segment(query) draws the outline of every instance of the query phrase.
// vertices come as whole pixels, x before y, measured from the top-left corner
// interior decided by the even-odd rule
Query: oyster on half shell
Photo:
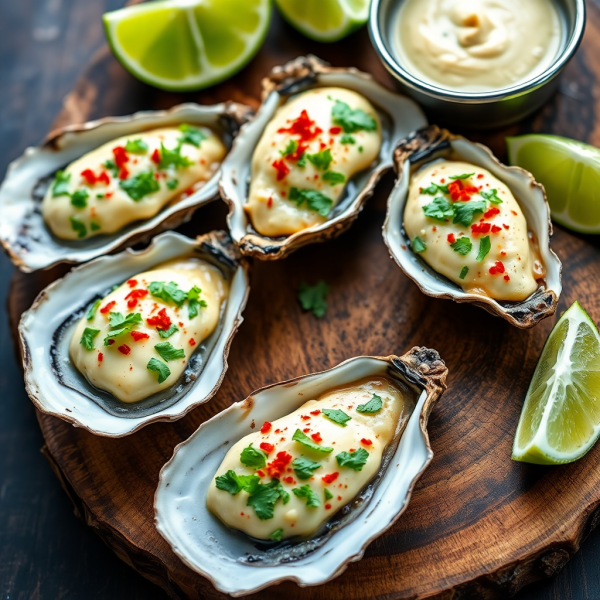
[[[242,253],[266,260],[281,259],[302,246],[334,237],[349,228],[382,175],[392,166],[391,157],[395,144],[412,131],[427,124],[419,107],[407,98],[387,90],[368,75],[352,68],[332,68],[314,56],[296,58],[283,66],[274,68],[270,76],[263,80],[263,102],[254,119],[242,127],[230,153],[222,165],[222,175],[219,183],[222,197],[229,205],[228,221],[232,237]],[[298,132],[275,139],[269,138],[290,130],[302,114],[302,100],[321,88],[327,93],[326,108],[318,118],[318,104],[312,103],[305,120],[315,119],[308,141]],[[336,126],[326,131],[317,126],[333,119],[332,106],[337,105],[370,120],[371,125],[357,122],[347,128]],[[263,154],[269,160],[260,168],[270,170],[267,177],[260,173],[264,185],[258,202],[248,202],[255,199],[256,165],[264,161]],[[289,174],[291,188],[279,190],[279,178]],[[267,215],[275,212],[281,215],[282,226]],[[310,175],[316,179],[304,184],[307,189],[301,189],[300,183]],[[331,152],[323,161],[310,152],[321,154]],[[252,222],[258,216],[267,227]],[[300,154],[305,145],[307,161]],[[346,132],[356,130],[356,139]],[[285,112],[293,104],[294,114]],[[280,120],[283,127],[273,129]],[[256,228],[270,233],[261,235]]]
[[[173,457],[162,469],[155,497],[155,521],[158,530],[185,564],[211,581],[218,590],[238,597],[286,580],[293,580],[301,586],[319,585],[341,574],[349,562],[360,560],[367,545],[391,526],[406,508],[416,482],[433,458],[427,432],[427,421],[432,408],[445,389],[447,370],[435,349],[414,348],[402,357],[359,357],[348,360],[331,369],[262,388],[203,424],[191,437],[176,448]],[[279,542],[259,540],[227,526],[208,509],[206,498],[217,471],[231,447],[266,422],[271,423],[295,411],[309,400],[316,398],[335,388],[344,388],[367,378],[385,378],[396,386],[413,409],[408,419],[397,425],[393,440],[387,447],[377,472],[344,507],[338,504],[324,527],[309,537],[289,537]]]
[[[549,209],[543,187],[535,181],[532,175],[521,168],[502,165],[488,148],[433,125],[414,133],[399,143],[394,153],[394,161],[398,179],[389,197],[383,236],[391,255],[403,271],[429,296],[473,303],[521,328],[530,328],[555,312],[561,292],[561,263],[550,247],[552,228]],[[434,258],[441,260],[440,269],[447,271],[447,277],[437,271],[418,251],[424,252],[421,239],[414,248],[416,222],[432,245],[438,244]],[[459,187],[476,194],[467,202],[450,202],[447,189],[434,193],[434,188],[441,189],[440,183],[455,185],[462,178]],[[439,203],[440,212],[426,222],[422,215],[426,208],[416,204],[426,197]],[[461,224],[456,206],[474,209],[478,200],[481,208]],[[453,222],[460,240],[451,233],[446,237],[447,229]],[[450,211],[452,203],[455,209],[454,217],[443,214],[445,205]],[[439,179],[442,169],[454,176]],[[478,171],[472,179],[462,171]],[[485,290],[500,292],[496,297]],[[502,260],[507,260],[506,270]]]
[[[225,232],[215,231],[193,240],[174,232],[166,232],[156,237],[148,248],[138,251],[127,250],[116,255],[101,257],[74,269],[41,292],[30,309],[23,314],[19,327],[27,392],[38,409],[102,436],[119,437],[127,435],[152,422],[181,418],[194,407],[211,399],[218,390],[227,369],[227,358],[232,340],[242,320],[242,314],[249,292],[248,265]],[[178,259],[181,265],[187,258],[200,258],[211,270],[217,269],[229,291],[219,308],[217,325],[208,336],[200,341],[192,353],[186,349],[185,368],[180,376],[157,387],[155,392],[132,403],[120,401],[108,391],[111,386],[90,383],[90,363],[85,375],[75,366],[70,346],[73,339],[79,349],[79,333],[74,337],[74,333],[85,315],[90,319],[98,317],[100,312],[99,300],[106,297],[115,286],[133,282],[132,277],[159,266],[163,268]],[[92,367],[96,364],[96,352],[103,352],[106,358],[98,356],[98,363],[110,367],[116,365],[115,377],[125,377],[122,390],[127,391],[127,382],[122,365],[109,360],[98,326],[96,337],[98,346],[93,352]],[[128,333],[126,341],[135,350],[136,342],[134,336]],[[147,372],[142,364],[143,377],[156,377],[157,373]]]
[[[38,147],[29,148],[9,166],[6,176],[0,188],[0,241],[16,266],[26,272],[49,268],[60,263],[81,263],[143,240],[163,230],[175,227],[189,219],[197,208],[217,198],[220,166],[205,183],[199,182],[190,189],[178,194],[151,217],[130,222],[114,232],[71,240],[57,237],[44,220],[42,212],[43,199],[53,183],[56,173],[83,156],[118,138],[144,133],[152,130],[186,124],[210,129],[229,151],[241,124],[247,121],[253,112],[249,107],[231,102],[209,106],[203,106],[191,103],[179,105],[167,111],[145,111],[122,117],[111,117],[63,128],[54,132]],[[46,209],[51,205],[53,211],[66,200],[63,194],[47,204]],[[89,192],[91,198],[96,197],[92,187]],[[176,184],[177,180],[173,179],[164,184]],[[54,214],[47,211],[47,217]]]

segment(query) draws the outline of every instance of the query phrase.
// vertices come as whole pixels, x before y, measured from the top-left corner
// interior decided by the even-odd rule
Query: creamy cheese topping
[[[96,387],[109,392],[124,403],[137,402],[176,383],[183,372],[190,358],[201,342],[214,331],[218,324],[222,303],[228,298],[229,284],[218,268],[198,258],[188,257],[167,262],[149,271],[136,275],[90,307],[88,313],[79,322],[72,336],[69,349],[70,357],[77,369]]]
[[[43,200],[42,212],[45,222],[57,237],[70,240],[88,238],[96,235],[114,233],[133,221],[154,217],[170,201],[193,193],[212,177],[226,153],[223,143],[210,129],[183,124],[178,127],[168,127],[147,131],[116,139],[79,158],[57,173]]]
[[[303,404],[298,410],[272,423],[264,423],[260,430],[243,438],[228,451],[211,484],[207,496],[207,507],[227,525],[256,538],[278,540],[294,536],[308,536],[315,533],[342,507],[351,502],[379,470],[384,450],[407,420],[414,407],[414,403],[386,378],[375,377],[358,381],[351,385],[332,390]]]
[[[533,237],[528,231],[526,220],[518,203],[508,187],[486,170],[468,163],[443,160],[426,165],[413,175],[404,215],[404,227],[412,242],[413,249],[434,269],[462,287],[465,291],[489,296],[498,300],[519,301],[525,299],[537,289],[539,280],[546,274]]]
[[[266,127],[253,155],[249,196],[245,209],[255,229],[262,235],[275,237],[289,235],[326,221],[329,213],[340,199],[347,183],[354,174],[367,168],[379,156],[382,140],[381,125],[374,107],[361,95],[344,88],[319,88],[299,94],[282,105]]]
[[[470,91],[489,91],[505,88],[534,77],[550,67],[559,53],[563,35],[563,26],[554,0],[405,0],[398,12],[394,42],[396,51],[403,66],[416,77],[447,89]]]

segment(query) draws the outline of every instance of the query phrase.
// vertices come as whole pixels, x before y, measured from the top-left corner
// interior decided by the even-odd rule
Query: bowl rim
[[[575,11],[574,22],[568,32],[566,44],[553,63],[544,71],[533,78],[512,86],[493,91],[477,92],[465,92],[443,88],[420,79],[403,67],[388,49],[379,25],[381,8],[385,0],[372,0],[369,16],[368,30],[371,41],[380,59],[388,71],[397,79],[409,87],[431,97],[459,103],[475,104],[496,102],[524,95],[548,83],[558,75],[573,56],[581,43],[585,29],[586,17],[585,0],[566,0],[573,4]]]

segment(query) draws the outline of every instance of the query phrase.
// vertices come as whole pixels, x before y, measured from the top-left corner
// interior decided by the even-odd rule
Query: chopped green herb
[[[274,531],[269,537],[270,540],[279,542],[282,538],[284,532],[282,528],[279,528]]]
[[[203,290],[194,285],[187,295],[188,301],[188,315],[189,319],[195,318],[198,314],[200,308],[207,308],[207,303],[203,300],[199,300],[199,296]]]
[[[480,195],[485,199],[489,201],[494,204],[498,204],[503,202],[501,198],[499,197],[497,193],[497,189],[493,189],[488,192],[484,191],[480,191]]]
[[[179,330],[178,328],[175,324],[171,324],[171,325],[168,330],[158,329],[157,330],[161,338],[165,339],[169,337]]]
[[[177,187],[179,182],[178,181],[177,179],[173,179],[166,182],[166,184],[167,188],[172,191],[173,190]]]
[[[148,144],[141,139],[137,139],[133,140],[127,140],[125,146],[125,150],[130,153],[139,154],[145,154],[148,150]]]
[[[472,201],[460,202],[456,202],[454,205],[455,214],[453,219],[453,223],[458,223],[463,225],[466,227],[470,226],[473,221],[476,214],[485,212],[486,206],[486,201],[480,201],[470,200]]]
[[[473,176],[476,173],[467,173],[463,174],[454,176],[450,176],[449,179],[454,180],[464,180],[469,178]]]
[[[313,474],[315,470],[321,467],[319,463],[311,460],[303,456],[301,456],[293,460],[292,465],[296,475],[299,479],[304,480],[309,479]]]
[[[56,172],[53,184],[51,189],[52,197],[56,197],[62,195],[69,195],[69,185],[71,174],[65,173],[62,169]]]
[[[342,173],[330,171],[325,173],[322,177],[323,180],[328,182],[332,186],[342,183],[346,182],[346,177]]]
[[[345,133],[353,133],[361,130],[372,131],[377,130],[377,121],[370,115],[361,109],[351,109],[347,103],[339,100],[334,100],[334,105],[332,108],[332,119],[334,124],[341,126]]]
[[[178,139],[182,143],[187,143],[192,145],[196,147],[200,146],[201,142],[207,139],[207,137],[202,130],[198,128],[185,123],[184,123],[179,126],[179,130],[184,134]]]
[[[167,362],[174,360],[185,358],[185,353],[184,349],[178,349],[174,347],[171,343],[167,341],[168,342],[160,342],[154,346],[155,349],[162,358]]]
[[[479,262],[483,261],[489,252],[491,248],[490,236],[486,236],[480,239],[479,249],[476,260]]]
[[[306,506],[309,508],[316,508],[320,506],[320,501],[316,493],[311,489],[309,485],[304,485],[299,488],[293,488],[292,491],[297,497],[306,499]]]
[[[125,191],[131,199],[137,202],[145,196],[153,193],[159,190],[160,186],[154,175],[152,168],[139,173],[136,175],[127,179],[119,181],[119,187]]]
[[[224,475],[215,478],[216,487],[233,495],[235,495],[242,490],[246,491],[250,493],[255,489],[260,481],[260,478],[256,475],[239,475],[232,470],[228,470]]]
[[[465,266],[462,267],[459,277],[462,281],[465,278],[469,271],[469,267]]]
[[[292,154],[296,151],[298,147],[298,143],[296,140],[292,140],[290,139],[287,144],[284,150],[278,152],[283,156],[286,156]]]
[[[95,315],[97,310],[101,303],[101,299],[97,299],[92,305],[87,312],[86,317],[87,320],[89,321],[93,319]]]
[[[99,199],[103,199],[105,198],[105,194],[101,193],[97,193],[99,194],[96,194],[96,198]]]
[[[281,496],[280,491],[281,487],[278,480],[274,479],[267,484],[258,484],[249,496],[247,500],[247,506],[252,506],[259,519],[266,520],[273,518],[275,504]]]
[[[111,345],[111,340],[120,335],[131,331],[134,327],[142,322],[142,318],[140,313],[130,313],[126,316],[118,312],[109,312],[109,326],[110,328],[108,333],[104,339],[104,345],[107,346]]]
[[[181,154],[181,144],[171,150],[166,148],[161,141],[160,161],[158,165],[158,170],[165,170],[171,166],[175,166],[175,169],[184,168],[194,164],[191,160]]]
[[[326,217],[329,213],[333,204],[333,200],[320,192],[314,190],[291,187],[288,199],[296,201],[297,206],[301,206],[306,201],[308,208],[320,214],[321,216]]]
[[[358,147],[359,154],[360,153],[364,152],[363,151],[363,147],[362,145]]]
[[[355,144],[356,142],[355,138],[351,135],[347,134],[343,134],[340,139],[340,143],[343,144]]]
[[[324,493],[325,501],[327,501],[333,498],[333,494],[326,488],[324,488]]]
[[[267,456],[262,450],[254,448],[251,444],[243,450],[240,456],[241,463],[248,467],[256,469],[260,469],[266,467]]]
[[[306,165],[306,152],[303,152],[297,162],[297,166],[300,168],[304,168]]]
[[[361,471],[369,456],[368,452],[362,448],[360,448],[353,452],[349,452],[343,451],[336,456],[336,461],[340,467],[347,467],[357,471]]]
[[[356,411],[363,414],[377,413],[383,407],[383,402],[380,396],[373,394],[373,397],[365,404],[358,405]]]
[[[430,203],[423,207],[423,211],[427,217],[441,221],[445,221],[454,216],[454,209],[452,203],[444,197],[437,197]]]
[[[96,222],[95,221],[91,221],[90,224],[90,230],[93,231],[97,231],[101,230],[101,226]]]
[[[289,501],[290,497],[289,493],[285,490],[281,484],[278,479],[272,479],[271,484],[279,493],[282,500],[282,502],[285,506]]]
[[[452,249],[456,252],[462,255],[468,254],[472,249],[472,244],[471,240],[467,237],[463,237],[459,238],[454,242],[450,244]]]
[[[74,207],[79,208],[85,208],[87,205],[87,199],[89,198],[89,194],[86,189],[81,189],[75,191],[71,196],[71,203]]]
[[[448,185],[439,185],[433,182],[432,182],[429,187],[421,189],[421,193],[429,195],[435,195],[439,192],[445,194],[449,194]]]
[[[171,374],[169,367],[163,362],[155,358],[151,358],[147,365],[147,369],[158,373],[158,383],[160,384],[164,382]]]
[[[72,229],[77,233],[77,237],[80,238],[86,237],[87,233],[87,229],[84,223],[75,217],[71,216],[69,219]]]
[[[321,413],[322,412],[328,419],[341,426],[346,427],[346,423],[352,418],[342,410],[336,409],[322,409]]]
[[[310,449],[315,451],[327,454],[333,451],[333,447],[328,447],[322,446],[314,442],[299,429],[297,429],[293,435],[292,440],[297,442]]]
[[[94,349],[94,338],[100,333],[99,329],[88,328],[86,327],[83,332],[80,340],[80,344],[83,345],[86,350],[90,351]]]
[[[306,154],[306,158],[316,167],[326,171],[333,159],[329,148],[326,149],[314,154]]]
[[[180,308],[184,303],[188,296],[188,295],[185,291],[181,290],[176,282],[168,283],[156,281],[149,284],[148,289],[151,295],[161,299],[166,302],[173,302]]]
[[[318,318],[322,318],[325,314],[327,310],[327,303],[325,299],[330,290],[330,286],[323,281],[319,281],[315,286],[310,286],[304,282],[301,283],[298,289],[298,299],[304,311],[312,311],[313,315]]]
[[[426,250],[427,246],[420,236],[416,236],[412,241],[411,246],[412,244],[412,248],[415,253],[420,253]]]
[[[110,171],[114,178],[118,176],[120,172],[120,168],[118,167],[116,163],[113,159],[108,159],[110,160],[105,161],[102,166],[103,166],[109,171]]]

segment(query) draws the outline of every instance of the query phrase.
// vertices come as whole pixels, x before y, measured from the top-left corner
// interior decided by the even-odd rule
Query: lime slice
[[[575,461],[588,452],[600,435],[600,335],[594,323],[576,301],[562,316],[548,337],[530,384],[515,435],[512,458],[518,461],[540,464],[560,464]]]
[[[308,37],[321,42],[331,42],[336,41],[348,35],[366,23],[369,14],[370,0],[275,0],[280,11],[286,20],[294,27]]]
[[[268,28],[271,10],[271,0],[157,0],[106,13],[103,17],[108,40],[115,55],[125,68],[138,78],[158,88],[175,91],[184,91],[201,89],[225,80],[241,69],[256,53],[262,44]]]
[[[547,195],[553,219],[563,226],[579,232],[596,234],[600,233],[600,199],[597,191],[600,187],[600,150],[592,146],[573,140],[557,136],[533,134],[506,138],[510,164],[521,167],[532,173],[536,180],[544,185]]]

